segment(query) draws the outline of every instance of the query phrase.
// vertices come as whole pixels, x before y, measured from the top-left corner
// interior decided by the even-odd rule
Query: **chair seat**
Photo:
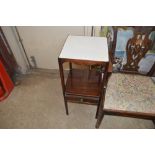
[[[110,78],[108,84],[105,99],[104,108],[107,109],[118,110],[122,110],[134,112],[150,113],[155,114],[155,85],[150,77],[143,76],[139,75],[126,74],[120,73],[113,73]]]

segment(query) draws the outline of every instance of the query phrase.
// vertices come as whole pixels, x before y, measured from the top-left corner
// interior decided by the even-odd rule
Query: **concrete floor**
[[[33,72],[27,75],[20,78],[21,83],[19,86],[15,87],[13,91],[8,98],[4,101],[0,103],[0,128],[27,128],[25,129],[32,128],[37,128],[35,129],[42,128],[79,128],[94,129],[96,121],[95,116],[96,110],[96,106],[68,103],[69,107],[69,116],[66,115],[64,105],[60,80],[58,74]],[[100,127],[101,128],[114,129],[118,128],[123,129],[133,129],[131,128],[137,129],[146,128],[150,129],[155,127],[152,121],[139,119],[121,117],[111,116],[105,116]]]

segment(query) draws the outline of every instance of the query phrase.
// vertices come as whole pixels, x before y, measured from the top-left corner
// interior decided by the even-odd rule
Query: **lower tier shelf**
[[[98,99],[100,95],[100,91],[101,87],[99,79],[100,75],[99,73],[94,70],[88,71],[90,70],[82,69],[84,70],[77,69],[73,69],[69,74],[66,83],[66,87],[65,94],[68,95],[75,95],[80,96],[91,97],[95,99],[93,100],[98,100]]]

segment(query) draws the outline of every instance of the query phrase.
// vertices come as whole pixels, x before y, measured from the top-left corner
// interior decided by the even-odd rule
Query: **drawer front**
[[[89,99],[89,97],[75,96],[70,95],[66,95],[65,97],[67,100],[67,101],[80,103],[94,105],[98,105],[99,102],[98,99],[94,98],[94,99],[90,97]]]

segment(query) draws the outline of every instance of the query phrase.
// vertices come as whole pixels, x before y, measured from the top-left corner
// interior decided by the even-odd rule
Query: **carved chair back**
[[[150,50],[152,46],[153,45],[151,39],[150,41],[149,36],[152,31],[150,31],[142,32],[138,31],[136,27],[135,26],[133,30],[134,32],[134,36],[130,39],[128,41],[126,45],[126,64],[123,64],[121,70],[119,71],[123,72],[134,73],[139,73],[138,71],[139,67],[139,63],[145,56],[149,49]],[[112,64],[116,64],[115,53],[117,41],[117,35],[119,27],[113,27],[113,40],[110,47],[109,52],[109,53],[111,60]],[[154,72],[155,68],[155,62],[151,69],[148,73],[147,75],[149,76],[153,75],[152,73]],[[111,71],[112,73],[112,68]]]
[[[147,34],[143,34],[139,33],[137,34],[132,38],[128,40],[126,47],[127,63],[123,66],[123,70],[125,71],[138,72],[139,67],[138,65],[141,59],[144,58],[145,55],[151,47],[152,43],[152,41],[148,39],[148,35]]]

